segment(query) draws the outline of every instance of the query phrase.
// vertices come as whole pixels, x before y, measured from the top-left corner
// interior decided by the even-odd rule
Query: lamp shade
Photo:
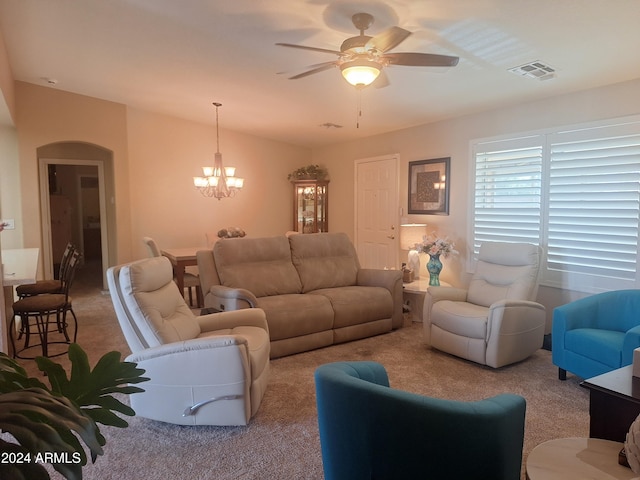
[[[378,63],[363,59],[356,59],[356,60],[345,62],[340,66],[343,77],[352,85],[356,86],[361,85],[366,86],[371,84],[377,78],[380,73],[380,66]]]
[[[413,223],[411,224],[404,224],[400,225],[400,243],[401,249],[406,250],[413,250],[415,244],[422,242],[424,236],[427,232],[427,224],[421,224]]]

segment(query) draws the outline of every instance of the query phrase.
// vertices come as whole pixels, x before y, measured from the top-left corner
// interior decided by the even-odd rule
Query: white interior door
[[[399,155],[395,154],[386,156],[357,160],[355,164],[355,177],[356,181],[355,196],[355,212],[356,220],[355,243],[362,268],[399,268],[398,260],[399,214],[398,181]]]

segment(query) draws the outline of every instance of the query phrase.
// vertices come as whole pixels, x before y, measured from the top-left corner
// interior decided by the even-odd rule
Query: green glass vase
[[[438,254],[429,255],[429,260],[426,266],[429,273],[429,286],[440,286],[439,275],[441,271],[443,266]]]

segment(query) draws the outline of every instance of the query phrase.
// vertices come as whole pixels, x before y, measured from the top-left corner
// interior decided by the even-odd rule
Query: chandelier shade
[[[210,197],[214,197],[219,200],[223,198],[233,197],[237,192],[243,188],[244,183],[244,179],[235,176],[236,167],[224,167],[223,164],[219,146],[219,125],[218,108],[222,105],[219,103],[212,103],[216,108],[216,128],[217,150],[214,157],[214,162],[213,166],[206,166],[202,168],[203,172],[203,176],[199,177],[193,177],[194,185],[203,196]]]

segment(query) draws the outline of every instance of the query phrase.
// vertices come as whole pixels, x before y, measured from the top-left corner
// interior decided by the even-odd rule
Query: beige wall
[[[220,200],[203,197],[193,186],[193,176],[201,175],[203,166],[212,165],[216,146],[215,127],[154,114],[129,108],[128,119],[131,196],[131,234],[134,257],[147,256],[142,240],[143,236],[152,236],[161,247],[206,246],[205,234],[232,226],[242,227],[250,236],[266,236],[282,234],[291,228],[292,206],[291,187],[286,175],[295,168],[307,164],[310,157],[310,150],[282,143],[220,129],[220,149],[225,166],[236,166],[236,175],[245,178],[245,188],[233,198]],[[221,111],[221,125],[224,118]]]
[[[0,124],[13,124],[12,120],[15,116],[15,105],[14,84],[12,72],[9,63],[8,55],[6,49],[3,36],[0,31]]]
[[[126,120],[126,109],[124,105],[21,82],[16,82],[16,120],[20,165],[20,193],[22,200],[22,212],[24,221],[22,225],[16,224],[16,228],[23,228],[24,247],[41,247],[42,240],[38,170],[38,149],[43,146],[63,142],[76,142],[96,145],[113,152],[113,173],[119,202],[115,202],[115,215],[117,219],[116,238],[116,248],[111,253],[113,260],[131,256],[129,195],[128,182],[128,162]]]
[[[454,239],[462,255],[444,261],[445,265],[441,279],[458,286],[465,286],[469,280],[466,270],[469,196],[470,192],[470,143],[473,139],[636,114],[640,113],[640,80],[623,83],[496,110],[425,125],[347,143],[316,149],[313,153],[313,162],[326,165],[331,173],[331,202],[329,212],[332,230],[342,230],[353,233],[354,217],[353,204],[354,160],[392,153],[400,153],[400,186],[401,204],[406,213],[408,161],[445,157],[451,157],[451,177],[450,216],[419,215],[405,216],[405,220],[428,224],[428,230]],[[538,298],[547,306],[549,315],[552,308],[583,295],[578,293],[542,287]]]
[[[20,178],[16,128],[9,125],[0,125],[0,219],[14,219],[18,225],[22,223],[21,202],[21,197],[17,184]],[[20,229],[2,231],[2,248],[19,248],[23,246],[22,229]]]
[[[17,140],[12,149],[19,148],[19,172],[15,172],[9,194],[22,199],[22,220],[16,219],[16,230],[23,238],[18,247],[41,246],[41,228],[38,172],[38,156],[50,158],[58,151],[61,158],[78,158],[83,143],[98,146],[113,153],[105,175],[113,178],[114,189],[107,198],[108,207],[115,209],[115,217],[110,227],[116,247],[110,263],[115,264],[146,256],[142,241],[144,235],[153,236],[163,246],[173,247],[205,245],[205,234],[229,226],[240,226],[253,236],[282,234],[291,228],[291,188],[286,175],[296,167],[307,164],[311,155],[308,149],[220,129],[221,152],[226,163],[237,167],[237,173],[245,178],[245,189],[233,199],[218,200],[203,197],[192,187],[192,176],[201,174],[201,167],[212,162],[215,151],[215,127],[133,109],[120,104],[24,83],[16,82],[17,108]],[[11,151],[11,132],[9,128],[6,150]],[[3,148],[4,131],[0,129],[0,152]]]
[[[19,149],[19,168],[14,183],[1,180],[0,207],[7,208],[7,195],[21,197],[21,210],[24,221],[18,224],[19,214],[15,214],[17,226],[15,246],[40,246],[37,147],[61,141],[87,142],[113,151],[114,201],[117,223],[117,261],[121,262],[146,255],[140,238],[145,235],[153,236],[163,246],[205,245],[204,234],[230,226],[239,226],[256,236],[279,234],[291,228],[291,188],[285,176],[295,168],[312,162],[327,166],[330,174],[330,230],[354,233],[354,160],[399,152],[401,161],[399,182],[402,208],[406,211],[408,161],[451,156],[451,195],[449,216],[404,216],[402,220],[429,223],[429,230],[453,237],[462,255],[446,261],[442,279],[456,285],[466,285],[466,244],[469,183],[470,141],[479,138],[640,113],[640,80],[628,82],[402,130],[361,140],[311,150],[221,129],[221,150],[225,164],[237,166],[238,174],[246,179],[245,189],[234,199],[218,200],[201,197],[192,187],[192,176],[199,174],[201,166],[212,161],[215,145],[215,127],[138,110],[122,105],[20,82],[16,83],[16,131],[11,127],[0,129],[0,149],[2,166],[11,165]],[[548,307],[563,303],[581,294],[542,287],[540,297]]]

